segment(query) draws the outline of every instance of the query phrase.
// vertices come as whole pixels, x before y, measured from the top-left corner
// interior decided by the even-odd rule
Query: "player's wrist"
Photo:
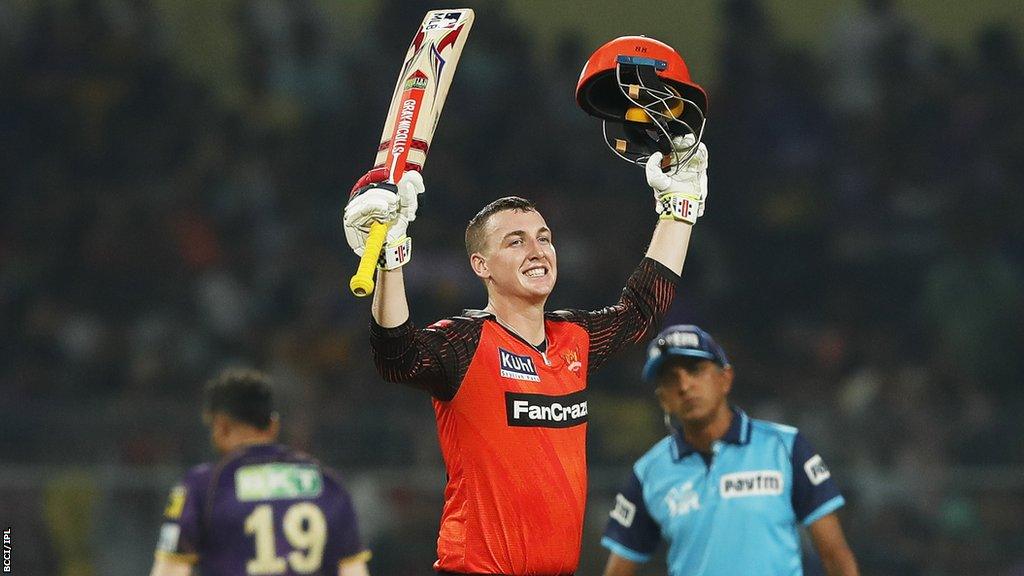
[[[691,225],[695,224],[698,218],[702,214],[700,198],[688,194],[676,192],[668,192],[657,195],[657,200],[655,204],[655,210],[658,215],[660,220],[671,220],[684,222]]]
[[[412,239],[404,235],[388,243],[383,249],[377,263],[377,269],[385,271],[391,271],[399,269],[411,260],[412,252]]]

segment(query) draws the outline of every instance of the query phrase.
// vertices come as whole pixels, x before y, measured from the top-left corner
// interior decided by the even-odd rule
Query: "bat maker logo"
[[[404,86],[404,90],[417,89],[425,89],[428,83],[427,78],[423,76],[413,76],[407,80]]]
[[[403,103],[398,123],[392,145],[392,156],[396,157],[400,155],[405,151],[412,120],[416,107],[416,100],[412,99],[406,99]]]
[[[583,390],[561,396],[551,396],[540,394],[505,392],[506,413],[508,426],[513,427],[530,427],[567,428],[586,423],[588,414],[588,405]]]
[[[453,28],[459,21],[462,17],[462,12],[454,12],[442,13],[435,13],[431,18],[431,21],[423,29],[427,31],[442,28]]]

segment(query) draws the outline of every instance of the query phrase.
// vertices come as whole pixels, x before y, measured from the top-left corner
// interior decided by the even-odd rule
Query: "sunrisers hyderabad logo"
[[[562,359],[564,360],[567,368],[570,372],[577,373],[581,370],[582,364],[579,358],[579,353],[577,349],[572,350],[561,354]]]

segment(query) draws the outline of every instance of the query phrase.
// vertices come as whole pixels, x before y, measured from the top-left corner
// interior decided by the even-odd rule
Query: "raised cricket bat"
[[[424,163],[458,62],[474,19],[474,10],[464,8],[434,10],[427,12],[406,54],[394,91],[383,129],[374,166],[375,170],[386,170],[386,181],[395,184],[407,169],[421,170]],[[372,293],[374,286],[374,273],[388,230],[388,224],[377,222],[372,225],[356,274],[351,278],[350,287],[354,295],[362,297]]]

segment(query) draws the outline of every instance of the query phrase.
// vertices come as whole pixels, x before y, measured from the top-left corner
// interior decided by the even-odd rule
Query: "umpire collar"
[[[741,446],[749,444],[751,433],[751,424],[749,416],[741,409],[735,406],[730,406],[733,416],[729,429],[718,441]],[[682,429],[676,425],[672,425],[672,432],[676,448],[673,460],[679,461],[697,452],[696,448],[687,443]]]

